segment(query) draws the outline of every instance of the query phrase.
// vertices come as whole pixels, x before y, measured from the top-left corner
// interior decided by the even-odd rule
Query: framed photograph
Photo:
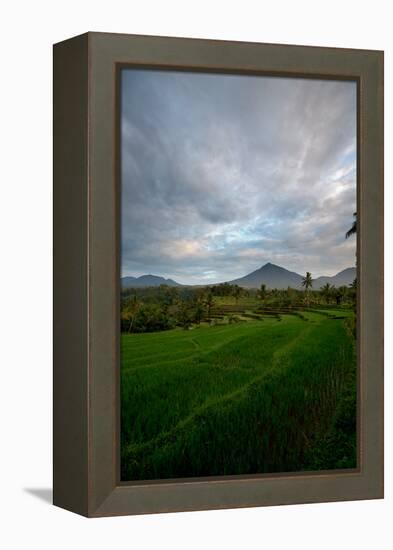
[[[89,517],[377,498],[383,498],[383,52],[376,51],[89,33],[54,46],[54,504]]]

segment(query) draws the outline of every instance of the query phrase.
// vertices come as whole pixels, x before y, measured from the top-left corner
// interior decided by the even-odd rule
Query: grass
[[[188,331],[178,329],[159,333],[122,335],[121,350],[121,421],[122,479],[127,480],[294,471],[356,466],[355,418],[356,414],[356,365],[353,340],[346,324],[350,311],[330,309],[326,311],[302,312],[301,316],[280,314],[280,322],[272,316],[237,324],[195,328]]]

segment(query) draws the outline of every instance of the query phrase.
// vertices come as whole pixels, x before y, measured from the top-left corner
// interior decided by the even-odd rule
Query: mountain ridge
[[[265,284],[267,288],[285,289],[289,287],[296,289],[302,288],[302,284],[303,276],[280,266],[268,262],[258,269],[243,277],[228,281],[232,284],[236,284],[245,288],[259,288],[261,284]],[[312,289],[318,290],[327,283],[336,286],[348,286],[352,283],[356,276],[356,267],[349,267],[332,276],[321,276],[313,279]]]
[[[121,286],[124,288],[140,288],[144,287],[165,285],[170,286],[183,286],[179,283],[178,283],[172,279],[150,274],[149,274],[138,277],[128,276],[121,278]]]
[[[302,284],[303,276],[293,271],[288,270],[281,266],[268,262],[256,270],[242,277],[228,281],[231,284],[236,284],[248,289],[259,288],[261,284],[265,284],[267,288],[285,289],[289,287],[296,289],[302,289]],[[128,276],[121,278],[121,284],[122,288],[139,288],[164,285],[175,287],[188,286],[213,286],[211,285],[183,285],[170,278],[166,278],[155,275],[149,274],[138,277]],[[318,290],[327,283],[336,287],[343,286],[348,286],[352,283],[356,276],[356,267],[349,267],[332,276],[321,276],[314,279],[312,289]]]

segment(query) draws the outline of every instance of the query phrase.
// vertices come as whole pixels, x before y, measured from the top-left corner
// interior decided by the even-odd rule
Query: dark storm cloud
[[[269,261],[299,272],[310,271],[315,275],[332,274],[355,263],[355,239],[345,240],[344,236],[351,223],[356,204],[356,84],[347,82],[134,70],[124,70],[122,80],[122,271],[126,274],[152,273],[171,277],[185,283],[211,282],[230,279],[243,275]]]

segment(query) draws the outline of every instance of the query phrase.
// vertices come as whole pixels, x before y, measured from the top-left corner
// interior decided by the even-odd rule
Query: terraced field
[[[328,308],[324,310],[290,312],[242,311],[236,313],[245,321],[197,328],[145,334],[123,334],[121,345],[121,414],[122,480],[299,471],[303,469],[348,468],[356,466],[356,365],[353,339],[346,323],[352,315],[350,310]]]

